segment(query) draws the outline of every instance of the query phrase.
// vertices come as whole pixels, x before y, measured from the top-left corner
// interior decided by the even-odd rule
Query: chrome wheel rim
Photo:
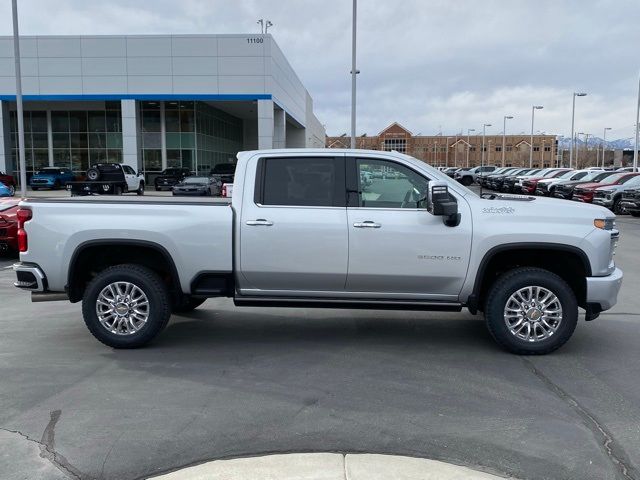
[[[554,335],[562,323],[563,313],[561,302],[553,292],[541,286],[528,286],[518,290],[511,295],[507,301],[504,310],[504,321],[511,334],[524,341],[533,343],[543,341]]]
[[[137,333],[145,326],[150,314],[150,308],[148,298],[141,288],[130,282],[114,282],[103,288],[96,299],[96,314],[101,325],[109,332],[118,335],[131,335]]]

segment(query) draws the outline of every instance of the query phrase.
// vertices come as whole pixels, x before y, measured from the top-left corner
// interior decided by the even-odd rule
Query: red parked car
[[[16,185],[14,177],[0,171],[0,183],[4,184],[7,187],[12,191],[15,192],[15,189]]]
[[[21,199],[9,198],[0,199],[0,254],[11,253],[18,253],[17,230],[17,224],[16,213],[18,209],[18,203]]]
[[[613,185],[619,185],[624,183],[639,175],[640,173],[621,172],[607,177],[600,183],[586,183],[576,186],[573,191],[572,200],[588,203],[592,202],[597,188]]]
[[[548,175],[538,177],[530,178],[522,182],[522,194],[535,194],[538,182],[541,180],[559,177],[571,169],[566,168],[562,168],[555,171]]]

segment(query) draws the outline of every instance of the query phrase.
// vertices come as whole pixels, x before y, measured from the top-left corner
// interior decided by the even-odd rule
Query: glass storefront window
[[[105,102],[105,110],[75,110],[69,111],[55,110],[51,111],[51,121],[53,156],[54,166],[69,168],[78,173],[83,173],[92,163],[108,161],[122,162],[122,143],[120,102]],[[25,111],[25,147],[27,151],[27,172],[30,173],[49,165],[47,122],[47,111]],[[16,146],[17,130],[16,114],[14,110],[10,115],[10,137],[12,146]]]

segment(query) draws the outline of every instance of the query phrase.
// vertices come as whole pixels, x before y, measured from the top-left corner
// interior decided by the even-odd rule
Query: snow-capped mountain
[[[633,149],[634,145],[634,138],[626,138],[624,139],[606,140],[606,149]],[[602,139],[598,137],[590,137],[588,139],[588,146],[592,148],[595,147],[601,147],[602,143]],[[560,146],[565,149],[570,149],[570,138],[562,138],[559,142]],[[576,145],[584,149],[585,144],[583,136],[576,141]]]

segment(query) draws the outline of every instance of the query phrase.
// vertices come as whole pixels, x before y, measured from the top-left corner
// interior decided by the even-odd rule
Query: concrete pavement
[[[113,351],[94,341],[81,320],[79,304],[57,303],[33,304],[12,286],[13,273],[0,267],[0,470],[3,479],[34,478],[130,479],[145,478],[212,460],[292,452],[380,453],[433,459],[490,473],[524,479],[639,479],[640,458],[640,323],[640,300],[636,290],[640,282],[640,219],[620,218],[622,237],[617,260],[626,273],[618,305],[593,323],[580,322],[572,341],[551,356],[522,358],[501,352],[488,335],[481,318],[462,313],[235,308],[228,299],[209,300],[193,314],[174,317],[167,329],[151,347],[133,351]]]

